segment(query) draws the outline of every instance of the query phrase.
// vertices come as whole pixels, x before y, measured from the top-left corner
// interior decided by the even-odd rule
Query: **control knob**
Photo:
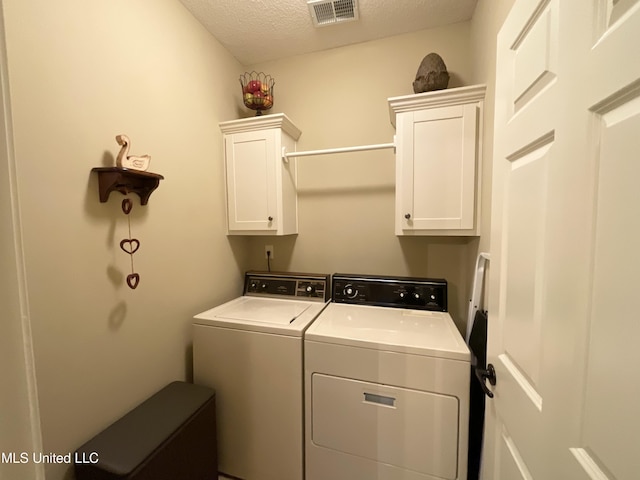
[[[413,305],[418,304],[422,301],[422,294],[418,292],[411,288],[410,287],[409,291],[403,290],[399,292],[399,296],[401,303],[409,305]]]
[[[307,295],[311,296],[315,294],[316,290],[315,286],[311,285],[307,285],[305,288],[305,291]]]
[[[350,284],[347,284],[343,290],[343,294],[346,296],[351,299],[356,298],[358,294],[358,290]]]

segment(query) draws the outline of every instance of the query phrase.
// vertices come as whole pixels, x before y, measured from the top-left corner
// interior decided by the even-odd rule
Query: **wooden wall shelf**
[[[165,178],[161,175],[144,171],[140,171],[117,167],[96,167],[91,170],[97,172],[99,184],[99,197],[101,203],[107,202],[110,193],[115,190],[125,195],[131,192],[136,193],[141,198],[141,205],[146,205],[151,194],[159,185],[160,180]]]

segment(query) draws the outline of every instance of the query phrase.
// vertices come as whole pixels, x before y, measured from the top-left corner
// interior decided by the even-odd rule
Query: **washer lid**
[[[283,299],[242,296],[223,304],[196,315],[193,322],[197,324],[222,327],[294,336],[300,337],[304,331],[323,309],[327,304],[315,301],[302,301]]]
[[[216,314],[216,318],[243,321],[262,322],[283,325],[287,325],[291,323],[310,307],[310,304],[297,301],[288,301],[274,302],[273,300],[249,297],[244,297],[241,301],[222,309]]]
[[[469,350],[448,313],[417,310],[331,303],[327,307],[306,332],[305,339],[311,341],[330,343],[406,353],[467,361],[471,360]]]

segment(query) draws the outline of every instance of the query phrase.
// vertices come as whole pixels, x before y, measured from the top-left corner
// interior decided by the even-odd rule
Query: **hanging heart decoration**
[[[120,248],[127,253],[131,255],[137,251],[140,245],[140,241],[134,238],[132,239],[125,239],[121,240],[120,244]]]
[[[125,198],[122,202],[121,207],[123,212],[127,215],[128,225],[129,237],[120,241],[120,248],[126,253],[130,255],[131,263],[131,271],[133,272],[126,277],[126,283],[131,289],[135,289],[138,285],[140,280],[140,275],[134,271],[133,254],[140,248],[140,240],[131,237],[131,223],[129,215],[133,207],[133,203],[129,198]]]
[[[133,203],[129,198],[125,198],[122,202],[122,204],[121,204],[123,212],[127,215],[130,213],[133,207]]]
[[[127,275],[126,280],[126,281],[128,285],[131,289],[135,289],[138,285],[140,278],[139,274],[135,273],[134,273]]]

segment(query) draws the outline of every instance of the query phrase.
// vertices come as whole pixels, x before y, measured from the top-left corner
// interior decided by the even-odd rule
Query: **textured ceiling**
[[[277,59],[411,32],[455,23],[468,20],[472,17],[477,0],[358,0],[359,19],[322,27],[314,27],[306,0],[180,0],[199,22],[245,66]]]

